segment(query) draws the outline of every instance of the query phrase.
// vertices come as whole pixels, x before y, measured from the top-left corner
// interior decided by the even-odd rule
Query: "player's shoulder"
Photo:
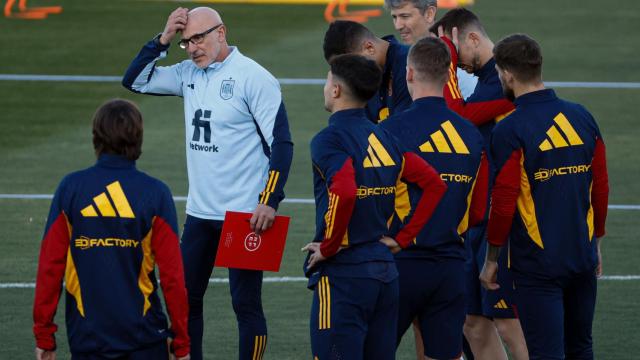
[[[599,126],[596,120],[588,109],[584,105],[566,100],[560,99],[563,105],[562,107],[563,113],[568,118],[570,122],[575,122],[581,124],[589,130],[589,132],[593,134],[597,137],[601,137]]]
[[[448,113],[447,117],[457,131],[461,133],[459,134],[464,137],[471,137],[480,139],[484,139],[479,129],[470,121],[451,110],[447,109]]]
[[[314,162],[322,161],[327,155],[335,152],[336,151],[346,151],[345,143],[346,141],[342,133],[341,129],[333,126],[327,126],[316,134],[310,141],[310,151],[311,157]]]
[[[255,79],[259,80],[261,79],[278,82],[277,81],[274,76],[264,67],[256,61],[249,57],[241,53],[238,48],[234,48],[233,52],[234,52],[232,61],[233,69],[236,70],[240,70],[239,76],[242,76],[248,79]]]
[[[592,119],[593,117],[591,113],[589,111],[584,105],[564,99],[558,97],[558,101],[562,104],[562,108],[576,113],[581,116],[585,118]]]
[[[192,74],[199,70],[200,70],[191,59],[186,59],[180,62],[179,62],[174,65],[177,69],[178,72],[183,76]]]
[[[398,133],[402,128],[405,121],[403,116],[400,115],[405,113],[396,113],[391,115],[383,121],[377,124],[377,127],[391,133]]]
[[[310,143],[312,148],[317,147],[331,143],[335,142],[338,137],[340,136],[339,132],[337,128],[333,126],[327,126],[314,135]]]
[[[470,121],[447,107],[444,118],[448,119],[458,128],[465,130],[471,131],[475,130],[479,132],[476,126]]]
[[[389,139],[395,141],[395,137],[397,137],[397,133],[393,130],[397,128],[400,129],[400,124],[398,123],[399,119],[393,116],[388,118],[383,122],[373,126],[372,130],[377,136],[385,139]],[[383,124],[389,120],[389,124],[383,126]]]
[[[504,118],[496,124],[492,132],[494,134],[506,135],[514,133],[521,131],[523,127],[528,123],[527,120],[530,114],[529,114],[521,108],[517,108],[509,114]]]
[[[401,63],[406,63],[408,54],[410,49],[409,45],[402,44],[400,41],[398,41],[394,35],[390,34],[391,35],[386,35],[381,38],[386,41],[391,45],[388,51],[391,51],[391,58],[395,60],[396,62]]]
[[[137,178],[136,184],[140,187],[154,192],[161,193],[166,193],[171,194],[169,186],[161,180],[142,171],[138,170],[134,170],[134,172],[130,178]]]
[[[95,164],[91,165],[82,169],[71,172],[64,176],[60,183],[60,186],[73,187],[89,183],[95,183],[100,176],[98,166]]]
[[[406,142],[404,138],[397,133],[389,131],[383,128],[379,128],[378,131],[379,136],[383,138],[383,143],[385,147],[389,147],[389,150],[394,149],[392,150],[396,152],[400,155],[405,152],[408,151]]]
[[[330,127],[325,127],[315,134],[312,138],[310,142],[311,151],[313,152],[318,150],[322,148],[323,144],[325,144],[331,140],[335,135]]]

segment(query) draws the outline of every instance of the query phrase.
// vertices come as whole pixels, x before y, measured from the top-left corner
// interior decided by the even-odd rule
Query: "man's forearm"
[[[488,261],[497,262],[501,249],[501,247],[493,245],[488,243],[487,246],[486,257],[486,261]]]

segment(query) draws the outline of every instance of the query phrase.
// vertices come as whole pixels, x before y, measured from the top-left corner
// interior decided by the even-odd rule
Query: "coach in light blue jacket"
[[[123,80],[123,85],[134,92],[158,95],[176,95],[184,98],[185,131],[189,190],[186,210],[187,216],[181,244],[189,302],[189,334],[192,340],[191,358],[197,360],[202,359],[203,313],[203,298],[211,275],[225,212],[230,211],[254,212],[250,225],[258,233],[269,228],[273,222],[278,205],[284,197],[283,190],[291,163],[293,148],[286,114],[278,82],[270,73],[254,61],[241,54],[237,47],[229,46],[226,40],[226,29],[219,14],[211,8],[201,7],[190,10],[180,7],[170,14],[164,31],[146,44],[129,66]],[[229,274],[233,307],[237,317],[239,330],[239,359],[261,359],[267,343],[267,329],[261,302],[262,271],[230,269]],[[178,32],[182,33],[179,46],[187,51],[189,59],[168,67],[156,66],[156,62],[166,56],[170,43]]]

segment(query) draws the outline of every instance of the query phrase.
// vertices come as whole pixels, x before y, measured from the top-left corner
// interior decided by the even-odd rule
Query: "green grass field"
[[[167,182],[175,195],[187,195],[182,106],[181,99],[130,94],[117,83],[85,83],[0,81],[0,194],[51,194],[64,174],[91,165],[94,160],[91,142],[91,116],[104,100],[119,96],[137,101],[145,117],[145,140],[139,168]],[[32,0],[30,5],[63,5],[64,12],[41,22],[0,18],[0,74],[121,75],[140,47],[163,28],[166,17],[177,4],[163,1],[110,1]],[[640,7],[635,0],[601,2],[596,0],[544,1],[477,0],[474,7],[494,41],[512,32],[526,32],[540,40],[545,56],[545,79],[552,81],[619,81],[640,82],[638,54]],[[222,5],[218,7],[229,30],[229,41],[280,78],[321,78],[327,74],[321,47],[326,24],[322,16],[323,6],[288,6]],[[607,145],[612,204],[640,204],[639,127],[634,109],[640,99],[640,90],[596,89],[557,89],[562,97],[585,104],[598,120]],[[40,241],[50,201],[46,200],[0,199],[0,284],[34,282]],[[626,281],[601,280],[594,329],[596,359],[640,359],[640,300],[640,280]],[[264,299],[270,334],[266,359],[302,359],[310,357],[308,322],[311,295],[303,282],[264,283]],[[283,91],[295,147],[294,161],[286,191],[289,198],[312,198],[312,190],[308,143],[314,133],[325,125],[328,114],[323,111],[322,88],[316,85],[285,85]],[[32,359],[34,343],[31,331],[32,288],[0,288],[0,359]],[[609,210],[608,233],[603,245],[605,275],[639,275],[640,271],[638,239],[638,211]],[[207,295],[205,349],[209,359],[232,359],[237,356],[235,319],[230,304],[227,284],[211,284]],[[293,217],[281,272],[265,276],[302,276],[300,247],[312,238],[314,206],[303,204],[283,204],[280,212]],[[387,14],[366,24],[381,35],[394,32]],[[412,359],[412,335],[407,335],[398,352],[398,359]],[[69,358],[63,325],[59,332],[59,358]],[[174,45],[166,65],[184,58],[184,53]],[[56,323],[64,325],[64,308],[60,305]],[[177,203],[181,223],[184,218],[184,202]],[[216,269],[214,277],[226,277],[225,269]],[[190,8],[196,4],[180,3]]]

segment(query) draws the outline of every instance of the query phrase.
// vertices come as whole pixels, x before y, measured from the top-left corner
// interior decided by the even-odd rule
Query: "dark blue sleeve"
[[[331,179],[342,167],[346,160],[350,157],[348,153],[340,143],[338,137],[333,133],[328,131],[324,131],[315,136],[311,143],[311,157],[313,165],[320,174],[326,183],[327,187],[331,187]]]
[[[164,96],[169,95],[182,96],[182,84],[180,63],[169,66],[156,66],[156,62],[166,56],[169,45],[164,46],[153,40],[152,40],[145,44],[129,66],[122,80],[122,85],[129,90],[133,92]]]
[[[519,144],[518,139],[513,129],[512,122],[510,121],[504,121],[497,124],[492,133],[490,149],[491,153],[491,159],[493,163],[492,171],[496,172],[500,172],[500,170],[510,157],[515,150],[521,149],[521,145]]]
[[[289,128],[286,110],[282,101],[276,115],[273,131],[273,140],[270,149],[264,149],[268,151],[270,160],[269,169],[269,175],[265,189],[260,193],[259,202],[265,204],[277,210],[280,202],[285,198],[284,187],[286,183],[292,160],[293,154],[293,144]]]
[[[412,103],[412,99],[408,91],[406,80],[406,69],[403,67],[401,71],[399,69],[397,73],[393,74],[392,84],[393,88],[392,99],[392,109],[390,109],[390,114],[397,114],[402,112],[410,107]]]
[[[122,85],[130,91],[138,92],[132,88],[132,86],[135,80],[148,64],[152,62],[161,55],[162,52],[167,50],[170,45],[162,46],[152,39],[144,45],[138,54],[129,65],[122,80]],[[149,74],[149,79],[153,72],[152,70]]]
[[[171,228],[175,234],[179,234],[177,223],[177,214],[172,194],[170,190],[167,185],[163,183],[158,180],[159,184],[158,199],[159,202],[158,211],[156,215],[162,218]]]

